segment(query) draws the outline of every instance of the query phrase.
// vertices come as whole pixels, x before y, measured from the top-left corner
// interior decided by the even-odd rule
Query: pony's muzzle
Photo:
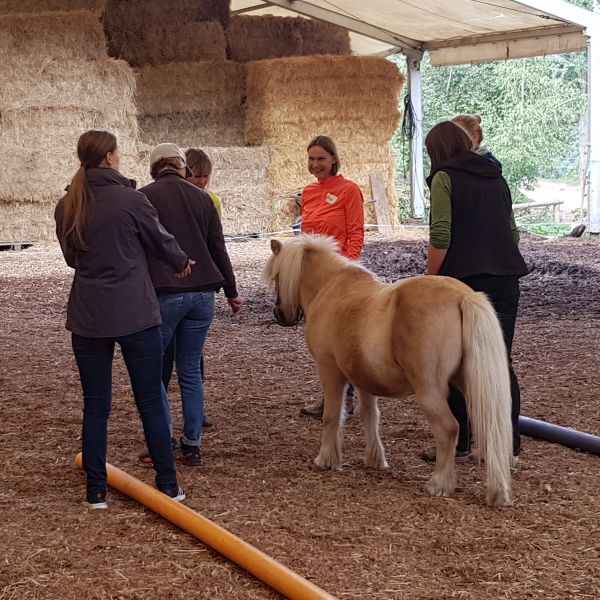
[[[298,308],[294,319],[290,321],[287,320],[284,314],[279,305],[275,305],[273,309],[274,318],[278,325],[285,327],[294,327],[298,325],[303,316],[303,312],[301,308]]]

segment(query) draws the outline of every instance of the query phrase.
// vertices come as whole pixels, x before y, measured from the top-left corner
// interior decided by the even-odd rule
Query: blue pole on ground
[[[597,436],[570,428],[560,426],[543,421],[527,417],[519,416],[519,429],[522,434],[543,440],[564,445],[568,447],[580,450],[600,456],[600,436]]]

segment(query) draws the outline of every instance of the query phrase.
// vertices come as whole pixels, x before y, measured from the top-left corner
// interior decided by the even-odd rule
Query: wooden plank
[[[563,201],[557,200],[550,201],[542,201],[530,202],[514,204],[512,206],[513,210],[522,209],[526,209],[533,208],[551,206],[556,206],[564,203]]]
[[[387,196],[385,188],[385,182],[382,174],[372,173],[369,176],[372,195],[375,202],[375,211],[378,224],[380,228],[390,229],[392,228],[392,224]]]

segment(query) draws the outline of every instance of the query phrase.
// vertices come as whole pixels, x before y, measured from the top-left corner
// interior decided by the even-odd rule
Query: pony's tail
[[[504,506],[510,504],[511,486],[510,463],[512,452],[511,394],[507,355],[503,335],[497,315],[491,303],[483,293],[471,292],[461,299],[463,349],[463,376],[467,409],[475,437],[485,464],[486,472],[487,502],[490,506]]]

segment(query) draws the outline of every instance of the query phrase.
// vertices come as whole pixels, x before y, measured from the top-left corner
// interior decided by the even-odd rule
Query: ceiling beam
[[[510,31],[493,34],[487,34],[456,38],[430,42],[424,42],[422,46],[424,50],[437,50],[445,48],[508,41],[530,38],[540,38],[546,36],[553,36],[574,33],[582,33],[582,28],[578,26],[568,25],[562,25],[549,27],[515,31]]]
[[[316,6],[304,0],[265,0],[267,4],[280,7],[308,17],[331,23],[361,35],[387,43],[401,49],[402,53],[408,56],[422,57],[422,52],[419,41],[404,37],[345,15],[326,9]]]
[[[260,4],[256,4],[235,10],[232,10],[231,13],[237,15],[245,13],[254,11],[258,9],[265,8],[266,4],[263,2],[258,3]]]

